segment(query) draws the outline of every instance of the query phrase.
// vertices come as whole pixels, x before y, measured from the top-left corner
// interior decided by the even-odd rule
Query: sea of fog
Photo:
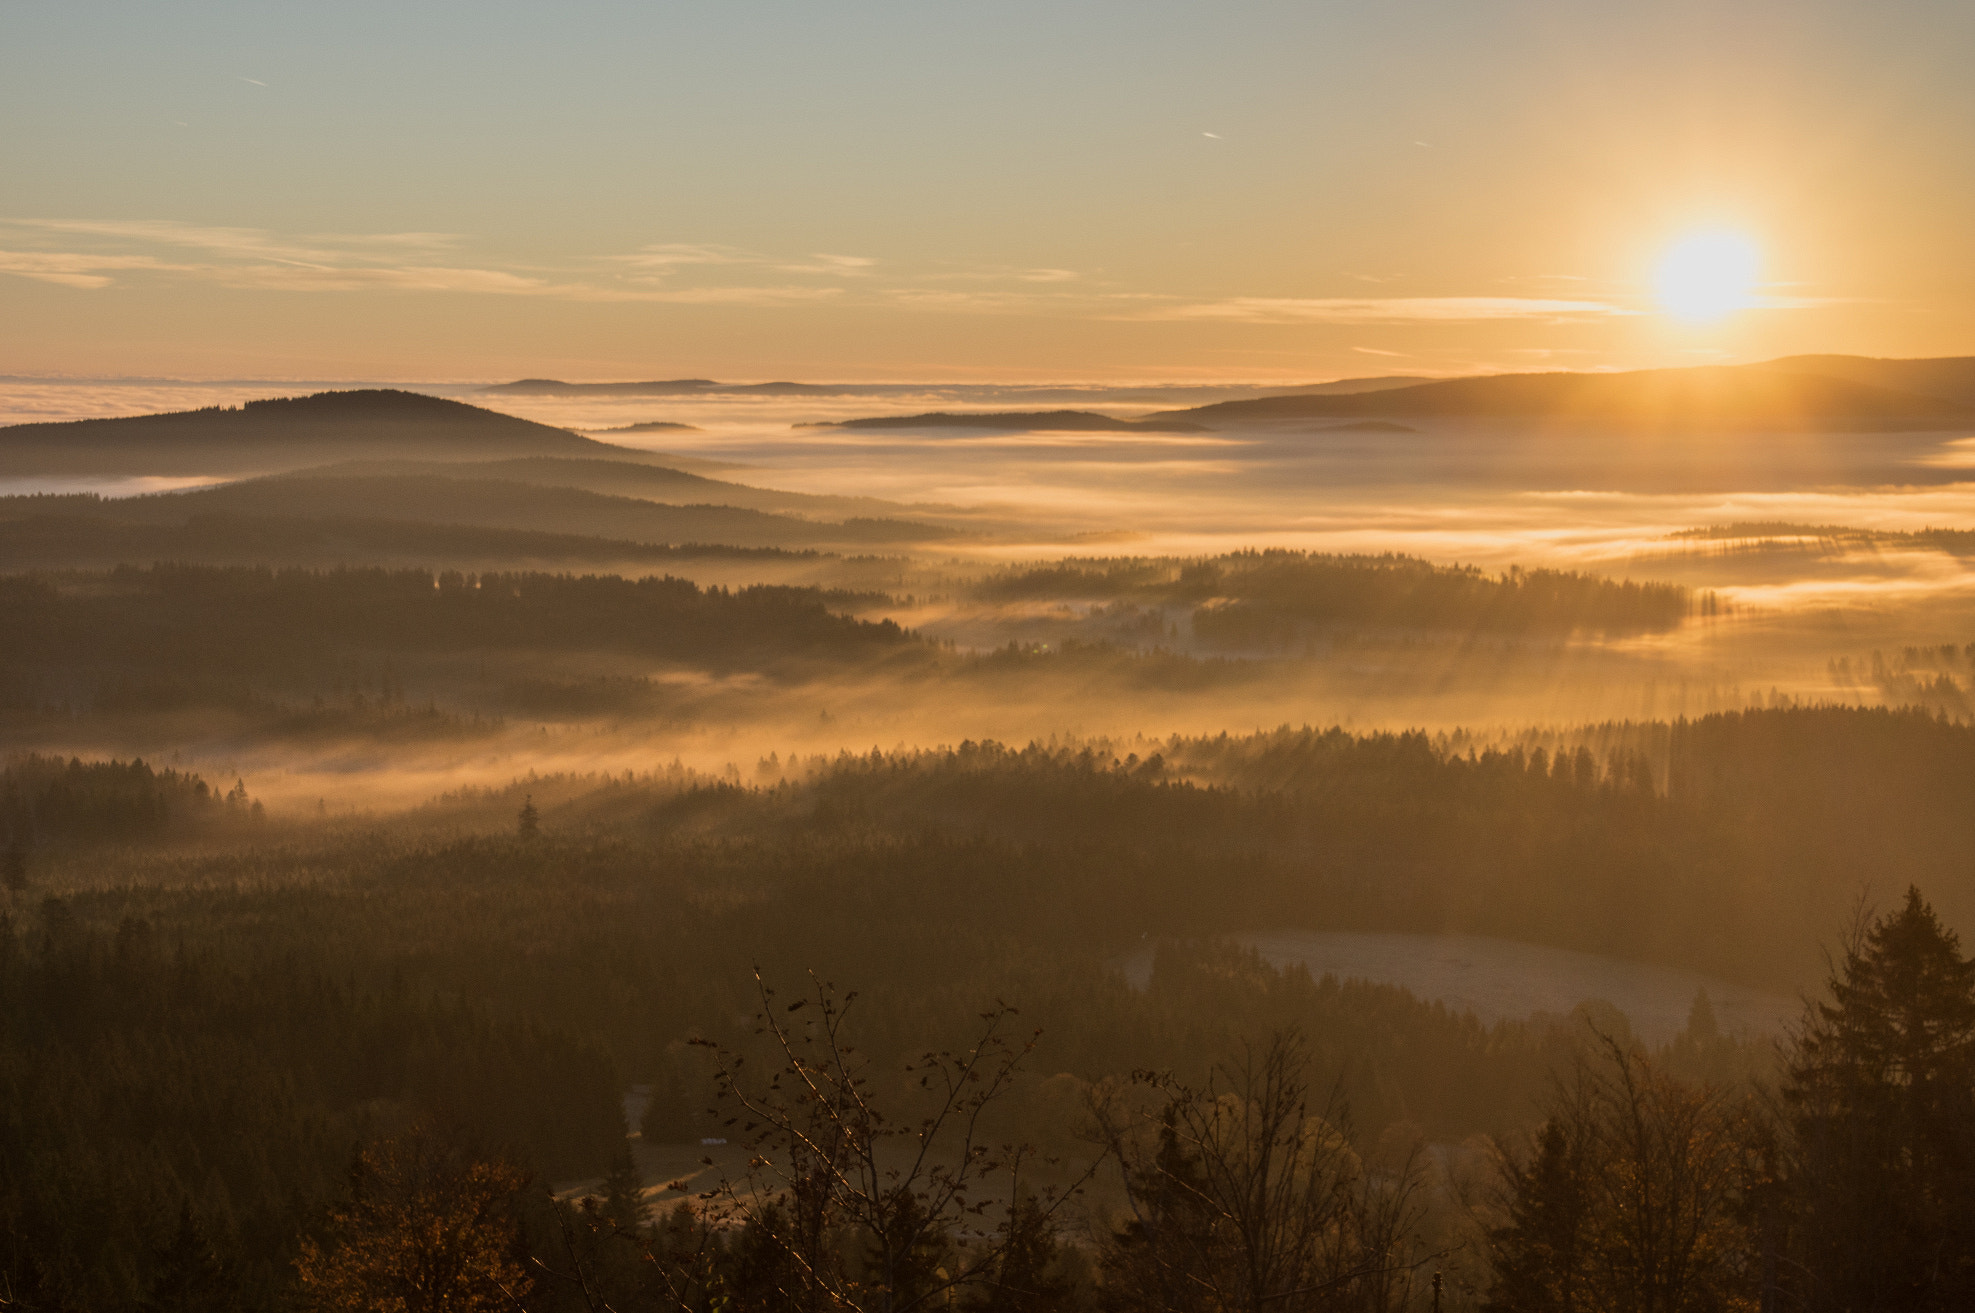
[[[591,433],[655,420],[689,424],[696,430],[607,435],[610,442],[735,465],[726,478],[791,491],[869,496],[967,510],[1000,531],[979,550],[1012,558],[1065,554],[1198,554],[1254,545],[1346,552],[1398,551],[1488,567],[1551,565],[1645,574],[1633,562],[1691,553],[1665,536],[1698,525],[1771,520],[1902,530],[1975,525],[1975,436],[1965,434],[1769,436],[1680,440],[1588,432],[1531,434],[1512,424],[1421,422],[1414,433],[1326,431],[1323,422],[1209,433],[861,432],[803,426],[876,414],[1074,406],[1126,417],[1200,403],[1207,388],[1053,388],[1030,393],[979,384],[820,397],[733,395],[660,397],[487,395],[480,384],[396,384]],[[225,382],[0,380],[0,424],[183,410],[366,383],[346,381]],[[1821,578],[1726,580],[1722,587],[1755,589],[1749,600],[1812,600],[1910,575],[1927,592],[1973,583],[1937,561],[1887,562],[1876,554]],[[110,495],[166,489],[157,479],[98,485],[68,480],[5,491],[96,489]]]
[[[981,702],[903,704],[889,683],[847,684],[823,697],[805,688],[784,707],[766,692],[748,691],[748,714],[711,714],[667,737],[666,753],[710,770],[767,755],[994,738],[1192,734],[1297,723],[1475,729],[1691,716],[1783,699],[1872,703],[1893,695],[1858,674],[1905,647],[1975,643],[1975,573],[1970,560],[1920,543],[1816,542],[1801,550],[1737,551],[1736,545],[1668,537],[1684,529],[1740,521],[1781,521],[1890,530],[1975,527],[1975,482],[1963,481],[1975,439],[1966,434],[1765,436],[1674,440],[1620,434],[1526,432],[1512,425],[1419,424],[1413,433],[1324,431],[1321,423],[1200,433],[875,432],[809,427],[819,422],[935,409],[1086,408],[1126,417],[1215,399],[1198,388],[1024,392],[979,386],[812,397],[745,395],[634,397],[487,395],[479,384],[432,384],[417,389],[592,433],[660,420],[692,429],[605,436],[726,479],[789,491],[877,496],[963,520],[973,532],[921,556],[918,579],[961,565],[1066,556],[1194,555],[1270,545],[1331,552],[1408,553],[1439,563],[1579,569],[1713,590],[1722,606],[1669,632],[1529,641],[1406,640],[1300,664],[1271,683],[1153,699],[1026,700],[1018,688]],[[360,384],[348,381],[205,383],[0,380],[0,423],[181,410]],[[1075,607],[1010,615],[934,583],[904,583],[886,614],[931,636],[974,648],[1082,636]],[[648,768],[653,748],[642,732],[614,738],[586,725],[531,739],[525,764],[574,770]],[[518,768],[508,744],[478,758],[394,759],[394,790],[444,787]],[[371,761],[260,761],[227,755],[223,771],[283,768],[296,795],[348,794]],[[24,483],[0,491],[156,492],[197,480]]]
[[[606,434],[607,440],[676,456],[696,470],[785,491],[880,497],[966,518],[978,533],[953,553],[1008,561],[1068,555],[1200,554],[1268,545],[1326,552],[1398,552],[1492,569],[1547,566],[1674,581],[1711,589],[1745,621],[1867,612],[1888,642],[1966,641],[1975,635],[1975,573],[1966,561],[1932,549],[1876,544],[1790,556],[1725,551],[1721,544],[1669,538],[1683,529],[1741,521],[1779,521],[1888,530],[1975,527],[1975,437],[1967,434],[1661,436],[1583,431],[1539,432],[1508,423],[1413,422],[1414,432],[1352,432],[1315,422],[1197,433],[1005,433],[970,430],[855,431],[813,425],[877,414],[1074,406],[1127,417],[1198,404],[1229,393],[1201,387],[883,386],[851,395],[574,396],[490,394],[477,382],[398,385],[593,434],[653,420],[690,425],[690,430]],[[169,382],[0,379],[0,424],[180,410],[366,383],[350,381]],[[197,481],[22,481],[1,492],[92,490],[118,496],[191,485]]]

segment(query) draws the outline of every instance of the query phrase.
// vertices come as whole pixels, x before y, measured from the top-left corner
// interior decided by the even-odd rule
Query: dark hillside
[[[1931,397],[1975,408],[1975,356],[1925,359],[1885,359],[1836,355],[1805,355],[1770,361],[1769,368],[1829,377]]]
[[[1648,429],[1905,431],[1950,427],[1975,418],[1967,404],[1841,379],[1764,367],[1705,367],[1612,374],[1553,373],[1500,375],[1444,381],[1368,393],[1290,396],[1221,403],[1152,417],[1195,421],[1211,425],[1320,418],[1409,417],[1463,419],[1522,419]]]
[[[862,418],[817,426],[859,430],[877,430],[899,428],[965,428],[998,431],[1209,432],[1204,425],[1166,418],[1126,420],[1086,411],[1060,410],[1044,412],[1007,412],[973,413],[934,412],[911,415]]]
[[[1643,632],[1675,628],[1692,609],[1711,604],[1674,585],[1625,581],[1551,570],[1520,571],[1493,577],[1471,567],[1443,566],[1404,556],[1336,556],[1272,549],[1204,559],[1155,558],[1069,559],[1051,565],[1003,571],[980,582],[976,592],[989,599],[1109,598],[1191,608],[1195,635],[1223,648],[1279,648],[1330,626],[1510,633]]]
[[[919,515],[925,509],[875,498],[816,495],[753,487],[664,465],[581,457],[521,457],[486,461],[353,461],[292,473],[293,477],[372,477],[431,476],[492,479],[562,488],[574,488],[617,497],[632,497],[676,505],[715,505],[833,520]]]
[[[75,577],[18,576],[0,581],[0,603],[17,623],[0,670],[80,672],[124,663],[157,673],[186,668],[267,675],[282,668],[313,665],[347,651],[602,650],[722,665],[788,659],[856,659],[907,646],[910,639],[892,622],[866,623],[831,613],[816,590],[761,586],[730,592],[677,579],[533,574],[435,575],[428,571],[222,569],[166,565]]]
[[[686,544],[676,546],[594,536],[350,516],[245,515],[226,512],[198,512],[177,523],[133,522],[119,515],[121,503],[86,495],[0,499],[0,560],[9,569],[66,568],[155,562],[248,565],[374,565],[472,569],[554,566],[606,566],[620,570],[711,558],[792,561],[817,557],[816,551]]]
[[[349,458],[418,457],[445,459],[555,455],[641,459],[643,454],[559,429],[453,401],[397,390],[361,390],[252,401],[241,406],[143,416],[0,427],[0,475],[190,475],[277,471]]]
[[[717,543],[747,547],[810,547],[825,544],[914,542],[951,536],[950,529],[898,520],[854,519],[840,524],[814,521],[707,502],[711,494],[699,493],[692,505],[674,505],[589,491],[488,478],[450,478],[427,474],[370,477],[288,476],[251,480],[193,491],[133,498],[115,504],[116,514],[129,522],[174,523],[202,514],[373,518],[612,538],[645,543]]]

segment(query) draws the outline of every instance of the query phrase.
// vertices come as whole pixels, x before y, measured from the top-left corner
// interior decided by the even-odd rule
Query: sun
[[[1756,244],[1744,234],[1727,230],[1696,232],[1681,239],[1666,251],[1656,268],[1655,287],[1660,306],[1672,317],[1692,323],[1712,322],[1752,305],[1762,258]]]

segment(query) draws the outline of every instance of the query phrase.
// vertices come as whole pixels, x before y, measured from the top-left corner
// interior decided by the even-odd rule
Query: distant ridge
[[[581,431],[587,434],[633,433],[667,431],[692,432],[702,431],[696,426],[686,423],[663,421],[645,421],[603,429],[586,429]]]
[[[1322,425],[1306,431],[1315,433],[1328,432],[1334,433],[1357,432],[1392,433],[1415,433],[1419,431],[1412,426],[1387,420],[1370,419]]]
[[[781,381],[752,384],[726,384],[706,379],[686,379],[632,382],[573,383],[548,379],[526,379],[479,389],[482,395],[673,396],[703,394],[741,394],[787,396],[819,396],[854,395],[866,389],[848,385],[809,384]]]
[[[1945,428],[1975,421],[1975,408],[1963,402],[1777,366],[1764,365],[1640,371],[1608,374],[1574,373],[1512,374],[1455,379],[1393,389],[1341,395],[1299,395],[1226,402],[1152,416],[1214,425],[1306,419],[1391,417],[1469,419],[1522,419],[1658,429],[1729,430],[1833,429],[1906,431]]]
[[[0,427],[0,475],[212,475],[242,472],[275,472],[339,459],[395,457],[446,459],[532,456],[584,456],[644,460],[644,453],[459,402],[393,389],[371,389],[252,401],[237,408],[223,407],[151,415]]]
[[[1770,361],[1767,368],[1846,379],[1858,383],[1937,398],[1975,407],[1975,357],[1892,359],[1834,355],[1805,355]]]
[[[941,394],[986,399],[1108,397],[1113,401],[1156,402],[1189,393],[1196,396],[1253,397],[1368,392],[1436,381],[1436,375],[1391,375],[1337,379],[1319,383],[1292,385],[1141,385],[1063,384],[893,383],[821,384],[780,381],[744,384],[697,378],[664,380],[573,383],[561,380],[534,378],[481,387],[480,395],[539,396],[806,396],[829,397],[897,395],[929,396]]]
[[[602,537],[653,544],[719,544],[753,547],[815,547],[863,544],[893,544],[950,539],[959,535],[946,526],[880,517],[850,517],[834,523],[710,502],[676,504],[595,492],[576,487],[418,472],[364,473],[343,474],[333,469],[253,479],[193,490],[115,499],[114,513],[126,522],[181,523],[198,514],[325,519],[363,518]]]
[[[864,430],[920,428],[962,428],[1011,432],[1028,431],[1178,432],[1195,433],[1212,431],[1205,425],[1173,418],[1125,420],[1086,411],[1061,410],[1045,412],[1000,412],[966,413],[933,412],[914,415],[874,417],[796,426]]]

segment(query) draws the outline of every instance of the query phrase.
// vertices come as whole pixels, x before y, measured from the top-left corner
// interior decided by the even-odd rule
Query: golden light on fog
[[[1655,290],[1662,309],[1673,318],[1695,323],[1712,322],[1754,304],[1754,294],[1761,261],[1760,250],[1748,236],[1726,229],[1689,234],[1670,247],[1661,258],[1655,274]]]

